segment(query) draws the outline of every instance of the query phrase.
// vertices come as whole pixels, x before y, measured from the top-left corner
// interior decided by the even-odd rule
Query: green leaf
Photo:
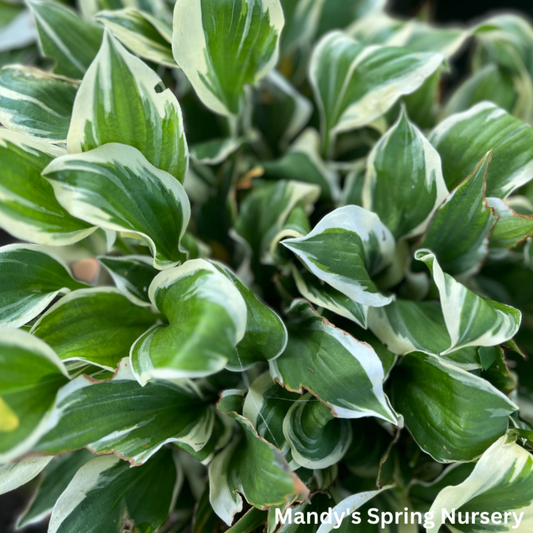
[[[342,29],[360,19],[367,21],[380,17],[387,0],[327,0],[324,5],[319,27],[318,34],[321,35],[331,30],[340,28]]]
[[[242,518],[229,529],[228,528],[227,533],[250,533],[256,530],[267,521],[267,513],[252,507]]]
[[[475,467],[471,475],[463,482],[455,486],[446,487],[440,492],[432,506],[430,511],[434,513],[434,527],[426,529],[428,533],[438,533],[446,515],[443,512],[445,508],[450,515],[453,509],[457,510],[455,526],[446,521],[447,525],[453,533],[481,533],[487,531],[528,531],[533,525],[533,458],[528,452],[516,444],[506,442],[506,438],[502,437],[485,452]],[[501,512],[500,519],[509,512],[508,524],[496,525],[483,525],[479,522],[485,515],[479,516],[479,513],[486,513],[490,516],[496,512]],[[461,525],[457,521],[458,513],[462,513],[464,522],[464,513],[469,513],[471,517],[474,512],[478,513],[475,524]],[[515,520],[520,517],[520,524]]]
[[[311,102],[294,88],[285,77],[276,70],[272,70],[266,77],[261,80],[254,94],[253,122],[264,138],[272,146],[279,146],[282,150],[286,149],[290,142],[299,134],[309,121],[313,112],[313,106]]]
[[[129,146],[111,143],[82,154],[73,154],[56,159],[43,171],[43,175],[52,184],[58,202],[70,213],[81,219],[106,229],[133,233],[146,240],[154,257],[154,267],[161,270],[175,265],[186,259],[179,242],[186,229],[190,216],[189,200],[182,185],[169,174],[158,169],[149,163],[138,150]]]
[[[376,144],[369,157],[363,192],[363,207],[377,214],[396,239],[415,236],[425,231],[435,210],[444,200],[448,192],[442,174],[440,157],[418,128],[411,123],[403,109],[398,121]]]
[[[436,256],[443,270],[453,276],[459,276],[463,279],[477,273],[488,253],[489,234],[497,221],[485,198],[485,190],[487,175],[492,156],[490,151],[484,157],[469,177],[452,191],[444,203],[438,209],[421,243],[423,247],[431,250]]]
[[[45,457],[36,460],[45,460],[49,462],[53,460],[47,467],[44,473],[44,479],[37,490],[36,494],[29,507],[21,516],[18,520],[17,525],[19,528],[39,522],[51,513],[57,501],[79,469],[95,456],[87,450],[81,450],[77,452],[58,457]]]
[[[68,79],[50,74],[35,68],[18,65],[6,66],[0,70],[0,121],[6,128],[50,141],[59,142],[66,142],[74,101],[78,88],[78,84]]]
[[[280,160],[262,163],[266,178],[270,179],[302,181],[320,186],[322,193],[322,198],[327,201],[338,200],[340,196],[339,177],[338,173],[327,166],[319,155],[320,139],[316,130],[310,128],[303,132]]]
[[[51,304],[57,296],[85,287],[85,285],[73,279],[71,272],[61,258],[44,248],[39,246],[19,244],[12,244],[0,248],[0,275],[2,282],[0,289],[0,326],[17,328],[26,324],[35,318]]]
[[[279,241],[281,232],[295,207],[299,204],[308,212],[319,197],[320,191],[318,186],[300,182],[283,180],[276,182],[261,182],[254,184],[252,190],[241,204],[239,214],[235,222],[234,230],[237,235],[249,244],[256,259],[264,264],[274,264],[273,249]]]
[[[405,417],[405,423],[418,445],[438,462],[462,462],[475,460],[499,437],[508,429],[509,416],[519,408],[505,396],[485,380],[447,363],[435,356],[418,352],[414,352],[405,356],[393,374],[392,381],[394,406]]]
[[[173,57],[171,44],[172,36],[172,26],[166,21],[159,19],[148,13],[132,7],[124,9],[100,12],[95,18],[107,28],[127,47],[138,56],[170,68],[176,68],[177,65]]]
[[[236,356],[230,359],[227,366],[230,370],[243,371],[260,361],[267,361],[275,359],[280,356],[287,344],[287,331],[283,322],[275,312],[259,301],[252,291],[244,285],[232,271],[220,262],[213,265],[228,278],[239,291],[247,306],[247,318],[245,335],[236,347]]]
[[[288,391],[273,381],[270,373],[266,372],[257,378],[250,386],[243,405],[242,414],[251,421],[259,436],[272,444],[282,452],[289,463],[294,469],[299,465],[293,465],[290,450],[283,431],[283,422],[291,406],[302,397],[298,394]]]
[[[209,481],[207,481],[206,486],[198,502],[195,512],[192,533],[218,533],[221,524],[220,520],[212,508],[209,499],[209,495],[210,491],[209,486]]]
[[[113,453],[128,460],[133,466],[145,463],[167,443],[184,444],[199,452],[210,438],[215,420],[213,406],[208,404],[191,381],[183,380],[178,384],[162,381],[154,381],[141,388],[131,372],[129,361],[126,357],[119,366],[119,370],[111,380],[98,381],[83,375],[78,377],[60,390],[46,432],[35,447],[35,451],[47,454],[60,454],[86,447],[95,454]]]
[[[449,189],[457,187],[467,176],[471,175],[478,163],[489,150],[493,150],[493,159],[487,176],[486,195],[492,197],[505,198],[514,190],[530,181],[533,168],[533,131],[530,127],[490,102],[483,102],[466,111],[449,117],[436,127],[429,139],[441,156],[444,177]]]
[[[357,206],[345,206],[334,211],[323,218],[307,236],[303,237],[283,240],[282,244],[294,253],[315,276],[354,301],[367,306],[384,306],[391,302],[393,297],[381,294],[371,278],[391,264],[395,248],[395,241],[390,231],[382,224],[377,215]]]
[[[217,165],[223,162],[244,144],[245,140],[244,138],[235,138],[229,137],[229,138],[213,140],[192,146],[191,147],[191,158],[198,163],[206,165]]]
[[[102,29],[95,25],[89,24],[83,21],[68,8],[56,2],[45,0],[28,0],[28,4],[32,12],[38,30],[40,46],[44,55],[56,61],[55,72],[75,79],[81,79],[96,55],[102,39]]]
[[[164,524],[175,503],[183,479],[181,469],[174,452],[165,448],[148,463],[138,468],[129,468],[129,464],[113,456],[97,457],[82,467],[74,477],[55,505],[48,529],[49,533],[77,533],[90,530],[96,533],[103,533],[136,529],[144,533],[152,533]]]
[[[316,306],[327,309],[339,315],[349,319],[364,328],[367,328],[367,323],[369,308],[355,301],[341,292],[323,282],[311,273],[306,271],[300,272],[293,264],[292,269],[292,273],[298,289],[302,296]]]
[[[276,65],[278,59],[280,34],[284,24],[283,11],[279,0],[227,0],[223,2],[216,0],[178,0],[175,5],[173,38],[172,43],[174,58],[189,79],[202,102],[214,112],[228,116],[237,115],[240,111],[245,85],[254,85]]]
[[[134,305],[116,289],[106,288],[78,290],[66,296],[50,308],[32,327],[31,333],[48,344],[64,362],[85,362],[114,372],[120,360],[128,356],[131,347],[138,337],[154,325],[158,317],[149,310]]]
[[[322,469],[327,468],[339,462],[348,450],[352,440],[351,426],[349,421],[336,418],[331,414],[331,410],[308,392],[299,400],[294,402],[285,416],[283,424],[283,433],[291,449],[292,455],[297,464],[309,469]]]
[[[301,50],[306,51],[313,40],[315,36],[325,3],[325,0],[281,0],[286,23],[282,34],[281,49],[283,55],[297,52]]]
[[[140,306],[151,306],[148,294],[149,287],[158,272],[152,265],[152,261],[150,257],[146,256],[135,256],[125,256],[113,257],[107,256],[97,258],[109,273],[118,289],[134,304]]]
[[[451,339],[451,346],[444,354],[469,346],[492,346],[503,343],[513,338],[518,331],[521,321],[521,313],[516,309],[491,300],[479,297],[442,270],[434,255],[428,250],[419,250],[415,255],[416,259],[425,263],[432,273],[434,281],[440,294],[442,310],[447,329]]]
[[[51,408],[59,388],[68,382],[68,373],[63,363],[48,345],[27,333],[19,330],[3,329],[0,332],[0,432],[2,436],[0,443],[0,464],[7,463],[27,453],[43,433],[51,414]]]
[[[304,499],[308,494],[308,490],[299,478],[290,469],[285,459],[279,450],[258,435],[250,421],[246,418],[234,412],[225,413],[235,420],[242,431],[222,452],[217,455],[209,467],[210,491],[211,504],[216,513],[228,526],[232,525],[235,515],[243,509],[243,499],[258,509],[263,510],[275,505],[289,504],[298,499]]]
[[[487,202],[490,208],[492,208],[497,216],[497,221],[490,235],[489,242],[489,250],[490,256],[499,259],[504,258],[509,250],[517,246],[529,237],[533,235],[533,217],[518,214],[503,200],[496,198],[488,198]]]
[[[39,244],[61,246],[77,242],[94,232],[96,228],[70,216],[54,197],[54,191],[48,182],[41,177],[42,170],[55,158],[64,155],[64,150],[38,139],[2,128],[0,132],[0,159],[2,163],[2,172],[0,178],[0,226],[18,239],[35,242]]]
[[[374,416],[400,426],[402,422],[393,411],[388,400],[383,391],[384,373],[382,364],[375,352],[368,344],[360,342],[344,331],[340,330],[317,314],[308,303],[302,300],[298,300],[291,306],[294,316],[288,324],[289,340],[286,350],[278,359],[270,362],[270,371],[273,378],[290,391],[302,393],[305,388],[329,406],[333,414],[340,418],[359,418],[369,416]]]
[[[441,307],[438,302],[419,302],[399,299],[382,308],[371,308],[369,315],[369,328],[393,353],[403,355],[415,351],[436,355],[440,355],[448,351],[451,341],[446,325]],[[468,371],[479,369],[480,363],[476,348],[463,348],[441,356],[450,363],[454,364]]]
[[[248,312],[245,300],[233,283],[210,263],[201,259],[188,261],[182,266],[162,272],[154,280],[149,290],[150,301],[168,320],[169,326],[156,326],[138,339],[131,352],[133,370],[139,382],[143,385],[153,378],[174,380],[186,377],[203,377],[220,371],[231,361],[237,361],[236,346],[245,336]]]
[[[53,457],[34,457],[16,462],[0,465],[0,496],[24,485],[39,475],[46,467]]]
[[[180,106],[175,96],[169,89],[163,90],[162,82],[158,75],[141,60],[130,54],[107,30],[98,54],[88,71],[79,89],[74,105],[72,120],[67,140],[68,152],[72,154],[88,151],[105,144],[116,142],[136,147],[150,163],[159,169],[167,172],[183,182],[188,162],[188,150],[183,129],[183,121]]]
[[[406,48],[384,47],[366,47],[338,31],[327,34],[318,44],[313,53],[310,66],[310,79],[321,114],[322,133],[325,140],[340,133],[363,127],[373,122],[389,110],[400,97],[413,92],[423,84],[424,80],[433,74],[443,61],[443,55],[431,53],[415,53]]]

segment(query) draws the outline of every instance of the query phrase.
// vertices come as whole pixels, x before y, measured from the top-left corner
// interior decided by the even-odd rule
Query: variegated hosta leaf
[[[178,264],[186,258],[179,241],[185,232],[190,216],[190,207],[187,195],[182,185],[169,174],[158,169],[149,163],[139,151],[129,146],[111,143],[82,154],[73,154],[56,159],[43,171],[43,175],[52,184],[57,200],[71,214],[81,219],[106,229],[136,234],[146,240],[154,256],[154,266],[161,270]]]
[[[393,374],[392,381],[395,408],[404,416],[406,425],[419,446],[437,461],[445,463],[471,461],[477,458],[499,437],[507,430],[510,415],[518,409],[516,405],[487,381],[452,365],[435,356],[418,352],[414,352],[405,356]]]
[[[266,77],[262,79],[254,93],[254,104],[253,115],[254,123],[265,139],[273,146],[279,146],[284,151],[289,143],[299,134],[309,121],[313,112],[313,107],[310,101],[296,90],[283,75],[273,69]]]
[[[443,271],[434,255],[428,250],[420,250],[415,254],[416,259],[425,263],[432,273],[434,281],[440,294],[442,310],[447,329],[451,339],[451,347],[443,353],[449,353],[468,346],[492,346],[501,344],[513,338],[518,331],[521,321],[521,313],[517,309],[476,295]]]
[[[18,462],[11,463],[0,466],[0,495],[10,492],[27,483],[39,475],[46,467],[53,457],[34,457],[32,458],[24,459]]]
[[[131,469],[127,463],[114,456],[97,457],[85,464],[76,474],[55,505],[48,530],[49,533],[77,533],[90,530],[96,533],[130,530],[136,529],[148,533],[154,532],[166,522],[168,515],[173,508],[183,479],[181,468],[175,451],[164,449],[143,466]]]
[[[401,96],[412,93],[421,86],[426,79],[433,74],[443,61],[443,55],[431,53],[416,53],[404,48],[374,46],[366,47],[340,32],[331,32],[322,39],[315,48],[310,64],[310,80],[321,112],[322,132],[326,139],[333,137],[339,133],[366,126],[387,112]]]
[[[425,230],[435,210],[444,200],[448,192],[442,173],[440,157],[418,128],[411,123],[404,109],[397,123],[381,138],[372,151],[369,157],[363,192],[363,207],[376,213],[396,238],[416,236]]]
[[[198,163],[206,165],[217,165],[223,162],[243,145],[245,141],[244,137],[236,138],[230,137],[228,138],[214,140],[192,146],[191,147],[191,158]]]
[[[222,2],[218,0],[177,0],[174,13],[174,27],[172,44],[174,57],[189,79],[203,103],[213,111],[222,115],[233,116],[239,113],[245,85],[254,85],[276,65],[278,59],[280,34],[284,24],[283,11],[279,0],[226,0]]]
[[[446,526],[454,533],[483,533],[490,530],[503,532],[520,531],[528,531],[533,525],[533,460],[532,455],[518,445],[506,441],[506,437],[502,437],[487,450],[476,465],[471,475],[461,484],[446,487],[439,493],[430,510],[435,518],[433,527],[427,529],[427,533],[438,533],[446,517],[444,510],[451,514],[452,509],[456,510],[456,524],[452,525],[446,520]],[[491,526],[480,520],[497,512],[502,517],[509,513],[507,524],[496,525],[495,521]],[[462,525],[458,524],[458,513],[469,516],[477,513],[476,522]]]
[[[333,414],[339,418],[357,418],[373,416],[401,426],[402,422],[393,410],[383,391],[384,373],[382,363],[371,346],[357,340],[318,315],[307,302],[298,299],[291,308],[294,315],[288,325],[289,341],[286,350],[278,359],[270,362],[270,371],[273,378],[290,391],[302,393],[304,388],[311,392],[330,407]]]
[[[71,10],[57,2],[42,0],[28,0],[38,30],[40,46],[44,55],[56,61],[55,73],[77,79],[81,79],[96,55],[102,39],[102,29],[95,25],[84,22]]]
[[[41,175],[42,171],[54,158],[64,155],[65,151],[48,143],[26,135],[0,128],[0,159],[2,163],[2,171],[0,175],[0,226],[18,239],[35,242],[39,244],[60,246],[75,243],[94,232],[96,228],[69,215],[65,209],[56,201],[52,187]]]
[[[491,160],[490,151],[484,157],[471,175],[456,188],[452,191],[446,200],[438,209],[422,241],[422,246],[432,251],[436,256],[443,270],[448,274],[465,278],[469,277],[479,270],[488,253],[488,245],[489,235],[496,221],[493,211],[488,205],[485,198],[485,190],[487,174]]]
[[[291,214],[298,204],[306,211],[310,210],[320,195],[320,190],[318,186],[300,182],[283,180],[275,182],[257,182],[240,206],[240,211],[234,226],[234,230],[239,237],[243,239],[249,244],[256,259],[267,264],[274,263],[272,251],[279,240],[285,225]]]
[[[283,322],[275,312],[259,301],[252,291],[242,283],[239,279],[231,270],[221,263],[215,263],[215,267],[227,277],[236,287],[246,303],[247,309],[246,333],[236,348],[236,356],[229,359],[227,367],[232,370],[242,371],[259,361],[272,360],[280,356],[287,344],[287,331]]]
[[[319,155],[320,145],[320,139],[316,130],[310,128],[303,132],[280,160],[268,162],[262,164],[267,178],[305,181],[320,186],[322,198],[327,201],[338,200],[340,196],[339,176],[336,171],[328,167]]]
[[[292,473],[282,453],[274,446],[258,435],[250,420],[232,411],[224,412],[236,421],[242,432],[223,451],[218,454],[209,466],[210,494],[210,503],[217,514],[229,527],[233,522],[235,515],[243,509],[243,498],[257,509],[266,509],[275,505],[290,504],[297,499],[302,500],[308,496],[308,490],[296,474]]]
[[[369,328],[392,353],[403,355],[415,351],[419,351],[439,356],[450,348],[451,340],[447,330],[440,304],[436,302],[420,302],[398,299],[386,307],[369,309]],[[480,363],[476,348],[471,347],[458,350],[443,356],[450,362],[468,371],[480,369]]]
[[[533,235],[533,217],[522,215],[517,213],[503,200],[496,198],[487,198],[488,206],[493,209],[497,217],[496,223],[490,235],[489,242],[489,252],[492,258],[500,259],[505,257],[508,251],[518,245],[529,237]]]
[[[293,265],[292,270],[293,277],[299,291],[302,296],[316,306],[324,308],[353,321],[365,329],[367,326],[369,307],[361,304],[357,302],[331,286],[325,283],[308,271],[301,271]]]
[[[50,515],[58,499],[67,487],[78,470],[95,456],[87,450],[80,450],[76,452],[57,457],[45,457],[33,459],[33,460],[51,462],[46,468],[44,472],[44,479],[37,490],[36,494],[29,507],[18,520],[17,527],[23,527],[40,521],[48,515]]]
[[[395,251],[395,239],[376,214],[357,206],[345,206],[334,211],[323,218],[308,235],[300,238],[285,239],[282,244],[293,252],[311,272],[318,278],[358,303],[368,306],[384,306],[391,302],[394,297],[381,294],[371,278],[390,265]]]
[[[143,464],[167,443],[184,444],[199,452],[210,438],[214,423],[214,409],[200,395],[195,385],[186,379],[177,385],[166,381],[154,381],[142,388],[132,375],[128,358],[121,362],[118,373],[109,381],[97,381],[82,375],[60,390],[44,435],[33,449],[37,452],[56,455],[86,447],[98,454],[113,453],[130,461],[132,465]]]
[[[301,49],[306,50],[313,40],[315,36],[322,13],[325,0],[281,0],[286,23],[283,31],[281,45],[282,54],[290,54]]]
[[[152,261],[150,257],[146,256],[124,256],[114,257],[107,256],[97,258],[109,273],[118,289],[135,305],[147,307],[151,305],[148,294],[149,287],[158,272],[152,265]]]
[[[266,372],[257,378],[250,386],[243,405],[243,416],[251,421],[259,436],[271,443],[283,453],[289,464],[293,465],[291,452],[283,431],[283,422],[288,411],[293,404],[300,399],[301,395],[288,391],[273,381],[270,373]]]
[[[11,18],[4,18],[3,22],[0,26],[0,53],[2,53],[2,61],[10,61],[12,54],[18,57],[17,50],[24,54],[24,48],[33,45],[37,39],[37,32],[30,13],[27,9],[19,9],[17,14]],[[4,2],[4,9],[12,8],[17,9],[17,6],[10,6]]]
[[[210,263],[201,259],[188,261],[179,267],[165,271],[156,276],[149,289],[150,302],[168,319],[169,325],[156,326],[138,339],[131,351],[133,372],[143,386],[152,378],[171,379],[206,376],[221,371],[230,361],[237,361],[236,345],[245,337],[248,311],[245,300],[233,283]]]
[[[10,130],[16,131],[55,142],[66,142],[74,101],[78,88],[78,83],[68,79],[45,72],[35,68],[19,65],[5,66],[0,71],[0,123]]]
[[[171,44],[172,36],[172,26],[167,21],[161,20],[148,13],[132,7],[120,10],[102,11],[96,16],[96,20],[100,22],[106,27],[127,47],[140,57],[171,68],[176,68],[177,65],[173,57]]]
[[[80,0],[79,4],[79,8],[85,20],[92,20],[101,10],[119,10],[123,8],[132,7],[154,16],[161,20],[170,15],[168,5],[164,0]]]
[[[49,309],[32,327],[31,333],[48,344],[64,362],[85,362],[114,372],[120,360],[128,356],[131,347],[138,337],[154,325],[158,317],[149,310],[134,305],[116,289],[106,288],[76,290],[63,298]]]
[[[465,112],[450,116],[435,128],[429,139],[441,156],[444,177],[449,189],[453,189],[472,173],[478,163],[489,150],[493,150],[493,159],[487,176],[486,195],[500,198],[504,198],[517,188],[530,181],[533,170],[533,131],[530,127],[490,102],[482,102]]]
[[[72,120],[67,140],[69,154],[84,152],[105,144],[116,142],[136,147],[154,167],[169,173],[183,183],[188,161],[188,150],[183,129],[181,109],[175,95],[168,89],[162,91],[162,82],[158,75],[141,60],[130,53],[106,30],[99,53],[88,70],[79,89],[74,105]]]
[[[0,288],[0,326],[17,328],[26,324],[32,320],[48,307],[57,296],[68,293],[72,290],[81,289],[86,286],[75,280],[66,264],[59,257],[40,246],[17,244],[12,244],[0,248],[0,277],[2,281]]]
[[[332,415],[330,409],[311,394],[307,393],[292,404],[283,422],[283,432],[287,442],[291,448],[292,456],[297,463],[303,467],[311,469],[320,469],[327,468],[339,462],[346,452],[352,441],[352,430],[349,421],[337,418]]]
[[[28,333],[18,330],[0,329],[0,432],[2,436],[0,440],[0,464],[9,462],[27,453],[44,432],[58,389],[68,382],[68,373],[63,363],[48,345]]]

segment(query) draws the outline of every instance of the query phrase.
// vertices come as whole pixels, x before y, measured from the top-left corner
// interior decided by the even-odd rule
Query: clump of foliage
[[[8,492],[40,476],[41,481],[18,526],[39,522],[51,514],[49,533],[182,532],[317,531],[318,525],[276,525],[275,511],[363,510],[369,506],[385,511],[457,509],[525,512],[521,532],[533,527],[533,380],[522,351],[533,353],[533,188],[533,28],[516,15],[499,15],[466,28],[436,28],[422,20],[401,21],[388,16],[379,0],[223,0],[131,1],[79,0],[79,11],[49,0],[28,0],[28,6],[1,2],[0,139],[0,226],[18,241],[0,249],[0,492]],[[471,72],[451,95],[445,92],[454,56],[470,48]],[[94,287],[74,277],[69,263],[96,256],[102,269]],[[471,524],[455,526],[454,531],[481,531]],[[380,527],[362,524],[357,531],[378,531]],[[439,515],[429,533],[440,531]],[[401,530],[416,533],[416,524]]]

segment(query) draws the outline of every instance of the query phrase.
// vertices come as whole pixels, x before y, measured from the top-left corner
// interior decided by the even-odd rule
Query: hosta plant
[[[49,519],[49,533],[252,532],[381,531],[381,523],[284,523],[278,518],[307,513],[400,513],[401,524],[384,520],[388,532],[417,533],[419,524],[406,514],[433,512],[434,522],[421,524],[430,533],[448,527],[453,532],[532,530],[533,518],[533,380],[526,354],[533,353],[533,27],[517,15],[499,15],[467,27],[435,27],[424,21],[393,19],[379,0],[225,0],[129,1],[79,0],[77,8],[49,0],[0,2],[0,225],[13,239],[0,249],[0,494],[19,488],[32,496],[15,525],[19,528]],[[516,513],[522,521],[488,525],[454,522],[440,511]],[[468,76],[453,88],[448,78],[459,50],[470,57]],[[100,265],[97,280],[76,273],[80,260]]]

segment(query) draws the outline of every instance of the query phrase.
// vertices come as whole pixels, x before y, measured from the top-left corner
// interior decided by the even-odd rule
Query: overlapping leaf
[[[202,102],[214,112],[229,116],[237,115],[241,107],[244,88],[249,84],[254,85],[274,67],[278,59],[280,34],[284,24],[283,11],[279,0],[232,0],[221,2],[214,0],[178,0],[175,6],[174,17],[173,48],[174,58],[190,80]]]
[[[310,80],[321,112],[322,132],[326,139],[339,133],[368,125],[389,110],[401,96],[414,92],[441,64],[444,58],[440,54],[426,53],[415,53],[403,48],[371,46],[365,47],[340,32],[331,32],[320,41],[314,51],[310,67]]]
[[[487,256],[489,235],[496,222],[496,218],[492,210],[487,203],[485,197],[485,186],[491,158],[491,153],[487,153],[471,175],[450,194],[443,205],[439,207],[422,241],[422,246],[432,251],[436,256],[443,270],[450,275],[465,278],[474,274],[479,270],[481,264]],[[457,235],[462,235],[458,243]]]
[[[151,14],[133,7],[129,7],[121,10],[103,11],[98,14],[96,19],[106,27],[128,48],[141,57],[171,68],[176,68],[177,66],[172,54],[172,26],[164,20],[159,19]]]
[[[155,278],[149,290],[150,302],[168,319],[169,325],[156,326],[138,339],[131,352],[133,370],[142,385],[152,378],[172,379],[206,376],[220,371],[231,361],[238,365],[236,346],[245,337],[248,310],[245,300],[233,282],[207,261],[199,259],[189,261],[180,267],[162,272]]]
[[[55,72],[75,79],[81,79],[96,55],[102,39],[102,29],[95,25],[84,22],[73,11],[59,3],[45,0],[30,0],[28,3],[32,11],[38,32],[40,45],[44,55],[56,61]]]
[[[494,525],[498,531],[527,531],[533,524],[533,460],[531,454],[515,443],[506,442],[506,437],[502,437],[487,450],[476,465],[471,475],[463,482],[455,486],[448,486],[440,492],[431,508],[435,516],[434,527],[428,528],[427,533],[438,533],[443,522],[443,508],[449,512],[453,509],[464,514],[485,513],[491,515],[496,512],[501,512],[502,517],[505,513],[515,513],[509,516],[508,524]],[[481,516],[478,514],[476,524],[453,525],[447,524],[451,531],[466,533],[480,533],[487,530],[487,526],[481,523]],[[520,526],[515,520],[520,517]]]
[[[75,100],[72,119],[67,140],[68,149],[71,154],[88,151],[105,144],[117,142],[135,147],[157,168],[167,172],[183,182],[188,162],[188,150],[183,129],[183,121],[179,104],[173,93],[163,87],[160,77],[142,61],[129,53],[107,30],[98,54],[84,78]]]
[[[467,111],[450,116],[435,128],[429,139],[441,156],[445,181],[450,190],[456,187],[473,172],[477,164],[489,150],[493,150],[493,160],[487,176],[486,194],[493,197],[504,198],[517,188],[530,181],[533,167],[533,131],[530,127],[490,102],[481,102]]]
[[[363,207],[376,213],[392,233],[395,238],[410,237],[420,234],[425,230],[435,210],[445,199],[447,191],[442,173],[440,157],[418,128],[410,122],[404,109],[399,119],[393,127],[381,138],[372,151],[369,157],[363,192]]]
[[[97,381],[85,376],[80,376],[61,389],[56,400],[46,431],[34,448],[38,452],[55,455],[87,447],[96,454],[112,453],[129,460],[132,465],[144,464],[167,443],[184,444],[196,451],[201,451],[210,438],[214,423],[214,409],[201,396],[192,382],[184,380],[178,385],[165,381],[154,381],[142,388],[132,375],[128,358],[120,364],[118,373],[109,381]]]
[[[234,411],[226,411],[228,415],[236,421],[242,433],[214,459],[209,468],[211,505],[217,514],[226,524],[231,525],[236,514],[243,509],[243,497],[256,508],[263,509],[276,505],[290,504],[297,499],[305,499],[308,493],[307,489],[296,475],[290,471],[288,464],[279,450],[259,436],[249,420]]]
[[[521,321],[521,312],[514,308],[488,299],[482,298],[475,294],[442,270],[434,255],[429,250],[421,250],[416,253],[416,258],[427,265],[432,273],[434,281],[440,294],[442,310],[446,326],[451,339],[451,347],[443,353],[448,353],[469,346],[492,346],[503,343],[513,338],[518,331]]]
[[[311,392],[330,407],[334,415],[340,418],[359,418],[369,416],[377,417],[397,425],[401,425],[401,421],[395,413],[383,391],[383,382],[385,378],[382,364],[375,352],[368,344],[360,342],[322,318],[304,301],[296,301],[292,308],[295,315],[288,325],[289,341],[284,353],[276,360],[270,362],[270,370],[272,377],[290,391],[302,393],[304,388]]]
[[[48,345],[23,331],[2,329],[0,335],[0,429],[2,436],[0,443],[0,463],[6,463],[28,452],[45,430],[58,389],[68,382],[68,373],[63,363]]]
[[[32,327],[31,333],[46,342],[64,362],[85,362],[114,372],[120,360],[128,356],[131,347],[138,337],[154,325],[158,318],[154,313],[141,307],[137,307],[115,289],[107,288],[78,290],[66,296],[50,308]]]
[[[27,483],[39,475],[46,467],[53,457],[38,457],[36,458],[24,459],[20,461],[6,464],[0,466],[0,495],[7,493],[20,487]]]
[[[26,135],[0,128],[0,158],[2,162],[2,172],[0,176],[0,226],[17,238],[45,245],[65,245],[74,243],[90,235],[96,228],[71,216],[56,200],[52,187],[41,175],[45,167],[55,158],[66,154],[63,149]]]
[[[149,287],[158,272],[152,265],[151,259],[146,256],[119,256],[115,257],[107,256],[98,258],[99,262],[104,266],[111,276],[117,287],[126,297],[135,304],[141,306],[149,306],[150,302],[148,294]]]
[[[392,301],[392,297],[381,294],[371,278],[391,263],[395,248],[395,242],[391,233],[381,222],[376,214],[356,206],[348,206],[338,209],[323,218],[308,235],[300,238],[285,239],[282,244],[293,252],[315,276],[359,304],[377,306],[386,305]]]
[[[166,449],[159,452],[149,463],[137,468],[129,468],[128,464],[113,456],[98,457],[90,461],[79,470],[58,500],[53,511],[49,527],[49,533],[76,533],[90,529],[96,533],[104,533],[114,530],[118,531],[134,527],[140,531],[151,533],[163,525],[174,505],[183,480],[181,468],[172,450]]]
[[[499,437],[508,429],[509,417],[518,407],[494,387],[485,380],[447,363],[435,356],[418,352],[413,352],[403,358],[392,378],[394,400],[396,409],[404,416],[406,425],[419,446],[439,462],[458,462],[471,461],[477,458]]]
[[[14,244],[5,246],[0,248],[0,275],[2,282],[0,289],[0,325],[16,328],[26,324],[32,320],[48,307],[57,296],[86,286],[75,280],[66,264],[56,255],[42,247],[32,245]]]
[[[74,154],[55,159],[42,173],[52,185],[58,202],[70,213],[81,219],[106,229],[134,233],[146,240],[154,256],[154,266],[159,269],[171,267],[184,260],[185,256],[179,242],[185,232],[190,216],[189,200],[182,185],[169,174],[158,169],[149,163],[138,150],[129,146],[111,143],[82,154]]]
[[[78,87],[77,83],[71,80],[45,72],[35,68],[14,65],[5,67],[0,70],[0,122],[7,128],[51,141],[60,142],[66,141],[74,103]]]

